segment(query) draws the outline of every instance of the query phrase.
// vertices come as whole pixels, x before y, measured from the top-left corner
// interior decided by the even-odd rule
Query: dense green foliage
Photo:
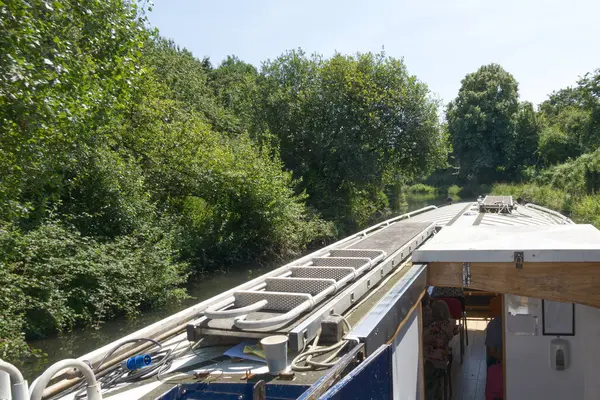
[[[554,129],[554,136],[560,136],[561,143],[568,144],[568,150],[558,154],[559,157],[549,158],[546,165],[551,165],[566,161],[569,157],[573,158],[581,154],[594,151],[600,146],[600,84],[600,69],[588,74],[579,80],[577,86],[559,90],[551,94],[548,100],[540,104],[540,112]],[[544,156],[544,152],[540,150],[541,155]],[[546,148],[551,151],[551,147]]]
[[[595,150],[600,144],[600,91],[598,83],[600,70],[579,80],[577,87],[564,89],[551,94],[548,100],[541,104],[538,111],[528,102],[518,103],[518,85],[514,78],[499,66],[493,64],[481,67],[478,71],[466,76],[456,99],[449,104],[446,116],[453,149],[454,163],[459,169],[458,180],[461,184],[480,183],[489,183],[500,180],[514,180],[528,177],[532,169],[538,169],[558,164]]]
[[[453,152],[460,170],[460,177],[465,180],[475,180],[485,183],[506,177],[509,169],[513,162],[515,145],[515,127],[519,109],[518,98],[518,85],[513,76],[495,64],[480,67],[476,72],[467,75],[463,80],[457,98],[449,104],[446,116],[453,147]]]
[[[363,225],[378,211],[386,207],[389,202],[383,188],[427,172],[440,165],[446,158],[446,140],[438,123],[436,103],[431,100],[427,86],[408,73],[402,61],[380,54],[336,55],[326,61],[318,56],[309,57],[300,51],[291,51],[273,61],[265,63],[262,73],[260,100],[263,104],[261,114],[264,122],[279,146],[284,163],[301,181],[309,196],[308,203],[323,213],[325,217],[343,222],[345,226],[352,228]]]
[[[182,285],[189,276],[223,263],[288,258],[312,243],[330,240],[335,234],[359,227],[403,201],[402,185],[433,170],[447,159],[446,135],[438,123],[437,108],[426,85],[408,73],[402,61],[379,54],[336,55],[329,59],[293,51],[265,63],[260,71],[232,55],[216,67],[148,30],[144,10],[125,0],[73,2],[68,0],[16,1],[0,2],[0,357],[16,360],[30,353],[26,340],[81,326],[95,326],[118,315],[134,316],[142,310],[186,297]]]
[[[543,117],[537,114],[531,102],[523,102],[519,104],[519,109],[516,118],[515,135],[514,139],[512,157],[508,167],[508,172],[510,177],[515,178],[520,177],[523,169],[536,165],[539,159],[538,152],[538,146],[541,146],[540,138],[544,128]]]
[[[22,339],[37,337],[79,325],[96,325],[119,314],[134,315],[145,308],[183,297],[179,285],[186,280],[188,263],[198,269],[211,262],[281,256],[301,250],[308,242],[331,235],[331,226],[308,213],[303,203],[304,195],[295,193],[293,179],[269,150],[262,150],[243,133],[239,117],[220,106],[201,62],[161,39],[154,40],[143,27],[143,13],[129,4],[118,0],[77,6],[66,0],[31,5],[19,1],[0,6],[2,47],[0,165],[1,278],[0,317],[1,357],[15,358],[28,351]]]
[[[0,263],[0,297],[3,321],[0,325],[0,337],[14,341],[1,343],[0,354],[1,358],[14,358],[26,353],[27,348],[17,340],[23,331],[30,337],[41,337],[59,330],[69,329],[77,325],[96,325],[123,313],[134,315],[145,307],[158,306],[185,297],[184,291],[176,288],[186,279],[186,266],[174,260],[172,237],[166,234],[158,227],[137,232],[132,235],[121,236],[111,241],[103,241],[90,237],[82,236],[77,230],[51,220],[25,233],[13,226],[1,226],[0,231],[0,249],[2,256]]]
[[[492,189],[493,193],[511,195],[572,214],[577,221],[593,223],[600,227],[598,212],[600,208],[600,70],[584,75],[575,86],[553,92],[536,110],[530,103],[517,103],[516,81],[497,65],[481,67],[477,72],[467,75],[457,98],[449,105],[447,115],[449,130],[454,149],[455,163],[459,170],[458,178],[445,174],[446,183],[454,181],[468,186],[481,188],[483,184],[495,181],[512,182],[526,182],[517,184],[495,184]]]
[[[435,187],[431,186],[421,183],[417,183],[404,188],[405,193],[418,194],[434,194],[438,191]]]

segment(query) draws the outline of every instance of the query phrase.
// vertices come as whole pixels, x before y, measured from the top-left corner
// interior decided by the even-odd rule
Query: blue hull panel
[[[253,390],[255,383],[247,383],[210,383],[182,384],[174,388],[161,397],[160,400],[194,400],[198,399],[207,400],[253,400]],[[274,400],[289,400],[296,399],[302,395],[309,387],[300,385],[266,385],[266,398]]]
[[[320,399],[345,400],[366,400],[370,399],[377,400],[390,399],[392,395],[392,350],[391,346],[383,345],[368,358],[323,395]]]

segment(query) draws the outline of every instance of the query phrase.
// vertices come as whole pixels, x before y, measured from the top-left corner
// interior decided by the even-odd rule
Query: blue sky
[[[600,67],[600,0],[431,0],[409,1],[404,0],[334,1],[321,0],[271,1],[248,1],[155,0],[153,10],[149,15],[150,23],[159,29],[162,35],[171,38],[200,58],[208,55],[215,66],[230,53],[257,66],[267,59],[276,57],[286,50],[300,47],[309,53],[316,52],[330,57],[334,52],[351,53],[385,50],[389,56],[403,58],[410,72],[429,85],[430,89],[446,103],[454,98],[465,75],[488,63],[498,63],[515,76],[519,84],[520,98],[538,104],[552,91],[574,84],[579,76]]]

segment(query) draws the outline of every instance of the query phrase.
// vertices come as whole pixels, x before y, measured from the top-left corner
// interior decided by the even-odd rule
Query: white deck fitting
[[[434,237],[413,253],[412,259],[415,263],[438,262],[514,262],[514,251],[520,251],[524,252],[524,262],[600,262],[600,231],[591,225],[544,225],[542,226],[497,226],[493,227],[483,226],[448,226],[443,229]]]

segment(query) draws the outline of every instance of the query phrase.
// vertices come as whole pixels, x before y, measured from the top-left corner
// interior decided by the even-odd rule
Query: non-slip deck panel
[[[311,266],[309,267],[292,267],[292,277],[307,278],[312,278],[333,279],[337,281],[341,280],[349,275],[355,274],[355,268],[349,267],[317,267]]]
[[[432,223],[428,222],[412,222],[409,220],[405,220],[393,224],[380,230],[371,236],[350,246],[349,249],[364,249],[383,250],[389,256],[424,230]]]
[[[312,263],[310,267],[314,266],[317,267],[347,267],[358,268],[363,266],[369,263],[371,259],[370,258],[348,257],[318,257],[312,259]]]

